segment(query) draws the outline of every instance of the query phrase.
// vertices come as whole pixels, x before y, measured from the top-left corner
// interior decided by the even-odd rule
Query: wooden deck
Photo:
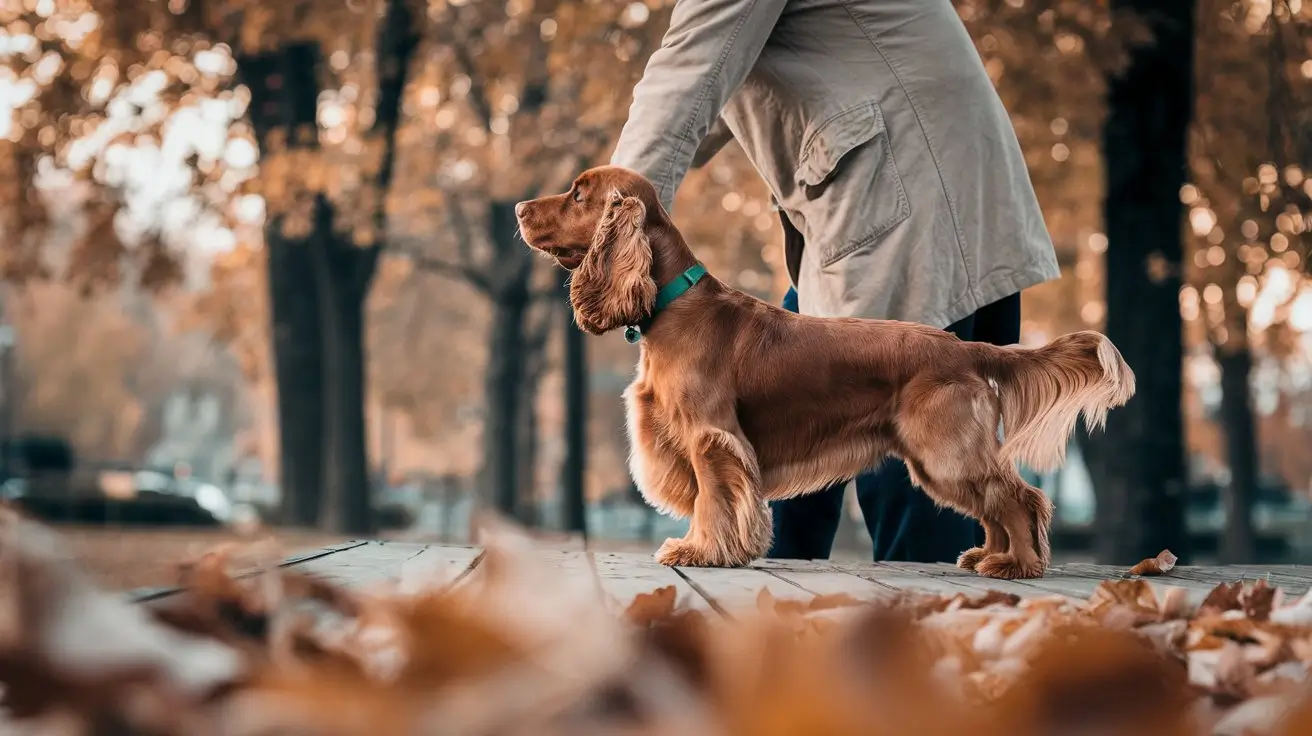
[[[733,610],[753,606],[763,588],[777,599],[808,600],[817,595],[844,594],[863,600],[876,600],[914,591],[951,596],[960,593],[972,598],[991,590],[1015,594],[1024,598],[1059,596],[1086,601],[1102,580],[1129,578],[1125,568],[1080,564],[1056,565],[1043,579],[1020,581],[989,580],[947,564],[909,563],[846,563],[822,561],[758,561],[749,567],[733,569],[671,568],[656,564],[649,554],[574,551],[545,548],[537,554],[567,575],[595,577],[599,588],[623,605],[639,594],[669,585],[677,588],[679,605],[731,614]],[[481,551],[475,547],[401,542],[356,541],[304,553],[282,562],[283,566],[353,588],[393,582],[405,588],[444,583],[458,584],[477,575]],[[1166,586],[1182,588],[1199,601],[1219,583],[1261,579],[1291,595],[1304,595],[1312,585],[1312,566],[1275,565],[1269,566],[1177,567],[1166,575],[1148,579],[1156,589]],[[128,596],[142,602],[167,597],[172,589],[136,590]]]

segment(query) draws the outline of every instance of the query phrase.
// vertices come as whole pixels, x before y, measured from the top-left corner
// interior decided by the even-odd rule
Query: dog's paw
[[[682,538],[672,538],[666,540],[654,555],[655,560],[660,564],[668,566],[693,567],[733,567],[742,566],[750,563],[751,559],[738,560],[734,559],[723,559],[715,553]]]
[[[976,571],[978,565],[981,560],[985,558],[988,553],[981,547],[976,547],[967,550],[960,555],[957,562],[957,566],[963,570]]]
[[[710,566],[703,551],[696,546],[683,539],[670,538],[666,540],[654,555],[655,560],[660,564],[667,566],[675,566],[698,567]]]
[[[1013,555],[1006,553],[990,554],[977,563],[975,570],[979,575],[990,578],[1011,580],[1018,579],[1030,579],[1042,577],[1045,569],[1044,565],[1037,559],[1030,563],[1023,566]]]

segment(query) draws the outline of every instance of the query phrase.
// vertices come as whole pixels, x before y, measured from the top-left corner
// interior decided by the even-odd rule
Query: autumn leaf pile
[[[755,610],[719,614],[681,608],[674,587],[652,590],[622,607],[602,595],[595,579],[556,570],[534,553],[531,540],[511,530],[491,526],[484,537],[486,552],[473,572],[458,580],[405,580],[381,590],[349,590],[269,565],[252,575],[235,575],[259,550],[215,551],[184,567],[180,594],[142,605],[96,589],[79,573],[52,531],[0,511],[0,732],[20,734],[519,734],[538,736],[561,734],[917,734],[1232,734],[1312,734],[1312,701],[1304,681],[1312,654],[1312,596],[1291,602],[1267,585],[1223,585],[1196,606],[1177,588],[1159,594],[1140,578],[1109,581],[1085,604],[991,593],[974,599],[924,596],[871,605],[832,595],[805,602],[777,600],[762,592]]]

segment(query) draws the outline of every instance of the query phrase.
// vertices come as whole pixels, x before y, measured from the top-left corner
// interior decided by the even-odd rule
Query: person
[[[781,215],[792,308],[806,315],[907,320],[946,329],[965,339],[1009,345],[1019,340],[1021,290],[1059,276],[1056,258],[1013,126],[950,0],[677,0],[660,48],[648,59],[610,163],[637,171],[653,182],[666,209],[672,211],[674,194],[691,167],[703,164],[735,138],[769,187]],[[938,507],[912,484],[905,465],[892,459],[854,482],[877,560],[950,561],[983,539],[975,521]],[[844,484],[773,505],[775,538],[769,557],[824,558],[829,555],[842,511]]]

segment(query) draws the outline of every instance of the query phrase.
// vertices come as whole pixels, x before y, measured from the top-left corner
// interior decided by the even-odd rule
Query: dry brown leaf
[[[1126,625],[1135,625],[1162,620],[1161,605],[1151,585],[1146,581],[1139,579],[1132,580],[1109,580],[1101,582],[1095,590],[1089,601],[1090,612],[1103,619],[1105,624],[1109,625],[1114,622],[1107,619],[1122,619]]]
[[[830,610],[838,608],[860,606],[861,602],[852,596],[844,593],[838,593],[836,594],[830,594],[818,595],[811,599],[807,605],[807,610],[813,612]]]
[[[1209,593],[1200,605],[1199,612],[1204,613],[1209,612],[1218,613],[1242,608],[1241,595],[1243,588],[1243,582],[1220,583]]]
[[[1241,597],[1241,604],[1246,615],[1251,619],[1263,621],[1269,618],[1273,609],[1278,603],[1277,597],[1279,590],[1269,585],[1265,579],[1259,579],[1250,587],[1245,588]]]
[[[754,611],[733,611],[733,619],[679,608],[673,585],[640,594],[617,616],[588,577],[575,586],[510,528],[491,526],[483,563],[459,588],[361,592],[277,570],[240,578],[235,548],[203,554],[186,572],[184,593],[141,619],[147,628],[230,652],[252,676],[227,679],[208,706],[197,702],[183,669],[114,666],[78,658],[95,647],[67,648],[63,661],[40,655],[31,633],[51,624],[114,632],[95,641],[126,663],[188,658],[185,647],[171,645],[167,653],[117,623],[121,617],[83,590],[51,610],[51,591],[66,590],[67,569],[15,543],[14,527],[0,524],[0,569],[10,583],[0,588],[0,684],[19,715],[70,712],[81,729],[128,721],[166,735],[245,736],[279,731],[329,734],[458,732],[559,733],[783,735],[797,732],[885,736],[912,732],[1009,736],[1078,731],[1186,736],[1185,726],[1214,725],[1222,732],[1270,726],[1305,685],[1312,656],[1312,629],[1296,613],[1312,606],[1306,599],[1284,607],[1280,592],[1264,583],[1219,586],[1195,612],[1182,588],[1157,591],[1144,579],[1106,581],[1085,604],[1059,599],[1025,600],[995,591],[977,596],[912,594],[894,602],[864,603],[844,594],[781,599],[762,589]],[[29,610],[60,611],[33,619]]]
[[[1310,590],[1291,605],[1277,607],[1270,615],[1271,621],[1283,624],[1306,625],[1312,625],[1312,590]]]
[[[1144,559],[1129,570],[1128,574],[1142,576],[1154,576],[1168,573],[1174,568],[1178,558],[1168,550],[1163,550],[1154,558]]]
[[[667,619],[674,614],[677,598],[677,588],[670,584],[649,593],[639,593],[625,610],[624,615],[630,622],[642,627],[648,626],[655,622]]]

